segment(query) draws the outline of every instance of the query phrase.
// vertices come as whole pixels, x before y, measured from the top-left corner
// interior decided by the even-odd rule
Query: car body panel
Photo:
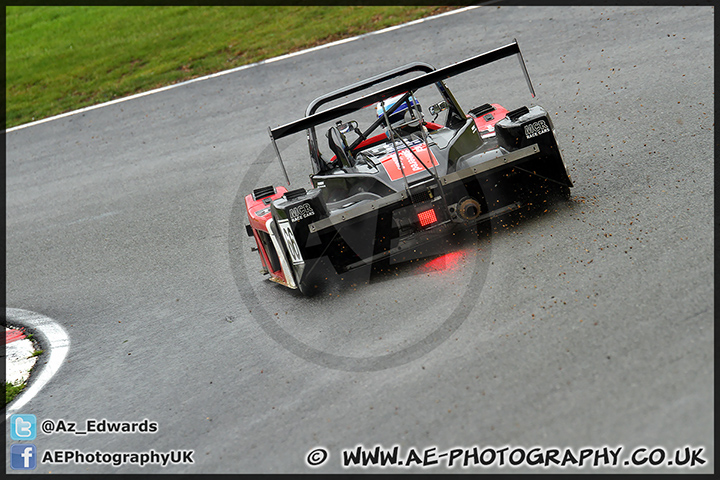
[[[535,190],[568,192],[572,184],[555,137],[552,121],[542,106],[521,107],[511,111],[497,103],[487,103],[464,111],[444,82],[446,78],[517,54],[530,90],[534,94],[517,42],[439,69],[421,62],[406,65],[318,97],[308,106],[305,117],[268,131],[284,173],[285,167],[275,140],[306,131],[312,168],[310,189],[287,190],[283,187],[262,187],[246,197],[249,223],[248,234],[255,237],[263,269],[274,282],[309,293],[317,280],[317,272],[323,262],[339,273],[393,259],[402,259],[407,252],[456,228],[466,228],[521,207]],[[429,120],[415,96],[421,88],[432,88],[441,101],[427,108],[434,118]],[[329,108],[321,107],[410,73],[416,76]],[[325,124],[327,148],[315,130]],[[367,111],[377,114],[357,122]]]

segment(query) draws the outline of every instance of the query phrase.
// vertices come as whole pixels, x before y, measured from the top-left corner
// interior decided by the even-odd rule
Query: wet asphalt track
[[[156,421],[158,434],[101,435],[41,434],[34,442],[40,450],[72,449],[108,452],[194,450],[195,465],[166,467],[42,465],[35,472],[174,472],[197,473],[342,471],[339,452],[357,445],[446,450],[456,447],[624,447],[622,459],[635,447],[704,447],[705,472],[713,472],[714,252],[713,226],[714,12],[710,7],[639,7],[531,8],[489,6],[324,49],[13,132],[7,133],[7,306],[39,312],[61,322],[71,337],[71,349],[59,372],[23,410],[42,419]],[[267,128],[299,118],[313,97],[410,61],[425,61],[439,67],[508,43],[517,37],[538,96],[531,100],[514,58],[497,69],[448,81],[466,108],[492,100],[511,108],[535,102],[550,111],[575,186],[571,200],[544,211],[521,212],[454,240],[451,255],[411,263],[386,276],[346,280],[322,297],[309,300],[263,279],[238,213],[238,200],[253,187],[282,182],[282,174],[268,148]],[[293,187],[308,186],[303,139],[286,146]],[[317,445],[329,449],[330,459],[316,471],[306,467],[305,455]],[[477,472],[545,471],[506,467],[477,468]]]

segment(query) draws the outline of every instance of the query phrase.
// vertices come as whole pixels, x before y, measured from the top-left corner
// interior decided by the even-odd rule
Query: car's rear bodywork
[[[468,227],[518,208],[539,191],[558,191],[567,193],[572,185],[556,141],[551,118],[541,106],[521,107],[510,111],[497,104],[485,104],[464,111],[443,81],[447,78],[516,54],[530,89],[534,94],[517,42],[438,70],[418,61],[319,97],[309,105],[304,118],[268,131],[284,173],[285,169],[276,140],[306,130],[313,172],[311,176],[312,188],[287,190],[283,187],[262,187],[247,196],[248,234],[255,238],[263,270],[274,281],[310,294],[316,286],[320,260],[340,273],[395,258],[453,228]],[[440,100],[428,110],[435,117],[430,122],[414,99],[419,88],[436,87]],[[321,106],[411,73],[420,75],[321,111]],[[356,115],[358,111],[376,103],[379,114],[367,128],[361,129],[357,121],[342,123],[341,119]],[[331,154],[323,154],[316,127],[327,122],[338,122],[329,128],[326,137]],[[404,110],[405,124],[394,129],[391,117]],[[358,137],[351,143],[345,134],[353,134]],[[444,121],[435,122],[440,112],[444,112]]]

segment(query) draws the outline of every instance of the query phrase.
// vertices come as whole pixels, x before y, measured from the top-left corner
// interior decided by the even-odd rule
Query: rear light
[[[422,228],[438,221],[436,215],[434,208],[429,209],[418,213],[418,219]]]

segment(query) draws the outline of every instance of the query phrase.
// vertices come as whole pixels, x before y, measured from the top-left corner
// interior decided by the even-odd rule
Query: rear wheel
[[[548,190],[548,195],[554,200],[556,199],[561,200],[565,200],[569,199],[571,195],[571,191],[569,186],[554,183]]]

